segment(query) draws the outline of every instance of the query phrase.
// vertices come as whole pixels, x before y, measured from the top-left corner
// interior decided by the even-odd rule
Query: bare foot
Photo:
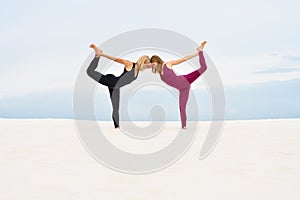
[[[120,127],[115,127],[113,130],[117,132],[118,131],[120,131]]]
[[[208,41],[203,41],[199,47],[196,49],[199,51],[203,51],[204,48],[207,42]]]
[[[94,44],[91,44],[89,47],[95,50],[96,57],[100,57],[102,55],[103,51]]]
[[[88,47],[95,49],[97,48],[95,44],[92,44]]]

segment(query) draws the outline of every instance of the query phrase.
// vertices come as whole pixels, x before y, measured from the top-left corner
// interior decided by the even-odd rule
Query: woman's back
[[[172,69],[171,69],[165,64],[163,64],[163,70],[162,68],[163,75],[161,72],[160,74],[161,80],[170,86],[171,86],[179,90],[186,88],[189,88],[190,86],[189,82],[183,77],[185,76],[177,76]]]

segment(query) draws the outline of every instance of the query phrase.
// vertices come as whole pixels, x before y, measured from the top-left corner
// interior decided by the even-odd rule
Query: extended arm
[[[124,64],[126,66],[131,66],[132,64],[132,62],[131,61],[120,58],[117,58],[103,53],[103,51],[98,47],[94,44],[91,44],[89,47],[95,50],[95,55],[96,53],[95,57],[98,58],[101,56],[105,57],[116,62],[121,63],[119,64]]]
[[[105,57],[116,62],[121,63],[119,64],[124,64],[126,66],[131,66],[132,64],[132,62],[128,60],[120,58],[119,58],[112,56],[111,56],[107,54],[102,53],[101,56]]]
[[[191,59],[197,56],[198,56],[198,52],[193,54],[192,54],[184,57],[180,59],[175,60],[167,62],[166,64],[170,67],[173,67],[171,66],[176,65],[181,64],[181,63]]]
[[[177,65],[188,60],[197,56],[198,56],[198,55],[201,50],[202,52],[205,45],[206,45],[207,41],[203,41],[199,47],[197,49],[197,53],[196,53],[186,56],[183,58],[176,60],[171,61],[166,63],[168,66],[172,68],[173,65]]]

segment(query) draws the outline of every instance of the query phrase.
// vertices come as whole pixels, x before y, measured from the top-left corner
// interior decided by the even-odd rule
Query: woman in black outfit
[[[114,57],[103,53],[103,51],[94,44],[92,44],[89,46],[95,50],[95,56],[89,66],[87,70],[87,74],[93,79],[99,83],[104,85],[108,87],[112,104],[113,109],[112,116],[114,123],[115,128],[119,128],[119,110],[120,92],[120,88],[128,84],[129,84],[137,78],[139,70],[144,69],[141,67],[145,64],[149,64],[150,60],[148,56],[144,55],[139,58],[136,63],[130,61],[125,59],[119,58]],[[102,56],[119,63],[125,65],[123,73],[117,77],[112,74],[108,74],[104,75],[94,70],[97,68],[99,60],[101,56]]]

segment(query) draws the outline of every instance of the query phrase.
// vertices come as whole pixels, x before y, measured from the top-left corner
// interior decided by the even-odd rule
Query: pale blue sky
[[[159,28],[172,30],[185,35],[196,41],[208,40],[206,51],[213,60],[223,80],[225,87],[247,87],[251,85],[279,81],[288,81],[300,78],[300,41],[299,36],[300,30],[299,1],[294,0],[280,1],[260,1],[256,0],[248,1],[233,0],[223,1],[201,1],[197,0],[175,1],[161,1],[157,0],[147,1],[130,0],[126,1],[87,1],[83,0],[67,1],[16,1],[2,1],[0,9],[0,23],[1,27],[0,38],[1,49],[0,70],[0,96],[2,111],[0,117],[12,116],[9,110],[4,109],[13,98],[20,101],[27,96],[34,98],[36,93],[42,96],[48,91],[71,90],[74,84],[78,72],[82,64],[91,52],[87,47],[92,42],[100,44],[114,36],[127,31],[142,28]],[[299,101],[295,101],[295,107],[297,106]],[[294,92],[291,86],[290,94]]]

